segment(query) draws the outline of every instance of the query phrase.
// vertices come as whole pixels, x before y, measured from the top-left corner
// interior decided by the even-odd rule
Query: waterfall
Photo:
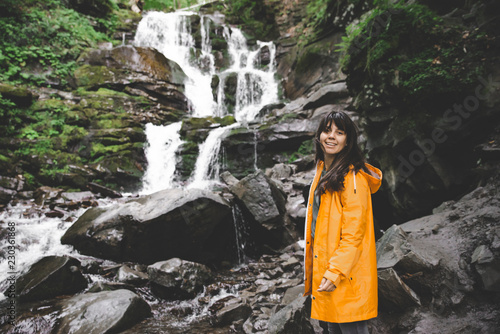
[[[139,23],[134,41],[135,46],[151,47],[155,48],[163,54],[167,58],[176,62],[183,70],[189,79],[185,84],[185,93],[192,105],[194,111],[193,116],[202,117],[213,115],[216,106],[212,96],[211,84],[212,76],[215,72],[213,65],[213,57],[210,53],[204,52],[209,50],[208,48],[202,49],[202,55],[198,59],[196,56],[195,41],[191,29],[191,18],[195,14],[190,12],[167,13],[159,12],[148,12]],[[208,58],[208,66],[203,66],[200,70],[200,63],[206,64]]]
[[[191,188],[208,188],[211,184],[211,180],[218,179],[221,163],[219,159],[219,153],[222,139],[230,130],[238,125],[237,123],[232,123],[234,124],[224,127],[216,128],[210,132],[205,142],[200,145],[200,152],[196,163],[193,177],[188,187]]]
[[[140,194],[150,194],[165,189],[174,188],[174,179],[176,167],[176,153],[182,142],[179,132],[181,128],[182,122],[178,122],[165,126],[156,126],[152,124],[147,124],[145,129],[148,145],[145,152],[148,162],[148,167],[143,178],[143,188]]]
[[[232,209],[234,227],[235,231],[236,244],[237,248],[237,252],[239,264],[243,264],[247,261],[247,257],[245,251],[247,247],[247,243],[249,242],[249,235],[247,223],[245,221],[243,214],[241,210],[237,204],[235,204]]]
[[[226,79],[230,76],[237,76],[236,84],[235,103],[233,113],[237,123],[229,127],[212,129],[205,142],[199,145],[199,154],[193,174],[190,178],[189,187],[208,188],[217,179],[220,166],[218,158],[223,137],[229,133],[229,129],[239,126],[245,126],[256,119],[260,110],[267,104],[275,103],[278,99],[278,84],[275,78],[275,68],[274,64],[276,49],[273,43],[257,41],[256,46],[250,49],[242,32],[236,28],[223,25],[223,37],[227,42],[230,61],[228,68],[222,71],[216,69],[210,36],[211,27],[219,20],[209,15],[200,15],[188,11],[171,13],[150,12],[145,15],[138,26],[134,42],[136,46],[154,47],[170,59],[178,63],[188,77],[185,87],[185,94],[191,104],[193,117],[221,116],[229,115],[225,93]],[[152,175],[156,173],[165,173],[172,176],[172,167],[175,173],[175,158],[170,156],[163,161],[171,166],[148,166],[147,176],[144,180],[146,191],[153,191],[148,184],[155,184],[155,190],[176,186],[170,181],[161,182],[151,181],[159,178]],[[220,80],[215,101],[212,90],[212,80],[215,76]],[[264,52],[269,52],[267,67],[259,62]],[[201,49],[197,49],[194,35],[199,33]],[[147,153],[148,162],[158,159],[157,154],[152,151],[153,157]],[[199,32],[193,31],[193,22],[197,22],[199,16]],[[175,152],[176,148],[165,147],[163,152]],[[161,140],[161,145],[176,145],[172,142]]]

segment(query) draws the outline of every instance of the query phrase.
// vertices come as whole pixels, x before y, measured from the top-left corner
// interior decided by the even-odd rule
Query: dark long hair
[[[314,138],[316,152],[315,159],[316,163],[320,160],[325,161],[324,154],[320,141],[320,136],[324,131],[329,131],[333,123],[339,129],[346,133],[346,146],[336,155],[332,164],[329,169],[319,183],[317,189],[318,193],[321,194],[327,190],[334,191],[341,191],[344,187],[344,179],[350,169],[351,164],[356,172],[362,169],[369,173],[365,165],[366,161],[358,144],[358,128],[348,115],[343,112],[332,111],[324,116],[320,122]]]

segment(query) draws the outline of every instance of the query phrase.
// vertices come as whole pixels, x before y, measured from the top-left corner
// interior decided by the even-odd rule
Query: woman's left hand
[[[323,292],[323,291],[327,292],[331,292],[335,290],[336,288],[336,287],[331,281],[326,278],[323,277],[321,282],[319,286],[318,292]]]

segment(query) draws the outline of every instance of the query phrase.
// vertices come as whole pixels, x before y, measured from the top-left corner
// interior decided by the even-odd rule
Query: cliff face
[[[498,66],[498,20],[494,17],[498,4],[492,1],[438,4],[422,1],[406,4],[400,1],[392,5],[352,4],[342,1],[326,3],[326,13],[321,20],[307,15],[300,3],[293,6],[286,2],[281,5],[275,5],[280,29],[278,68],[286,97],[292,100],[300,100],[300,96],[309,96],[320,87],[336,81],[346,81],[350,97],[346,109],[357,113],[368,158],[386,172],[382,193],[374,198],[380,210],[376,213],[383,227],[391,223],[399,223],[426,213],[444,200],[451,199],[474,187],[486,177],[498,160],[497,148],[500,70]],[[304,15],[304,19],[295,24],[293,20],[282,21],[295,15]]]

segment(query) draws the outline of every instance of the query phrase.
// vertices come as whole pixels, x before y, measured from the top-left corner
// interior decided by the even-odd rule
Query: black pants
[[[334,323],[319,321],[320,326],[323,330],[323,334],[369,334],[367,324],[367,320],[347,323]]]

